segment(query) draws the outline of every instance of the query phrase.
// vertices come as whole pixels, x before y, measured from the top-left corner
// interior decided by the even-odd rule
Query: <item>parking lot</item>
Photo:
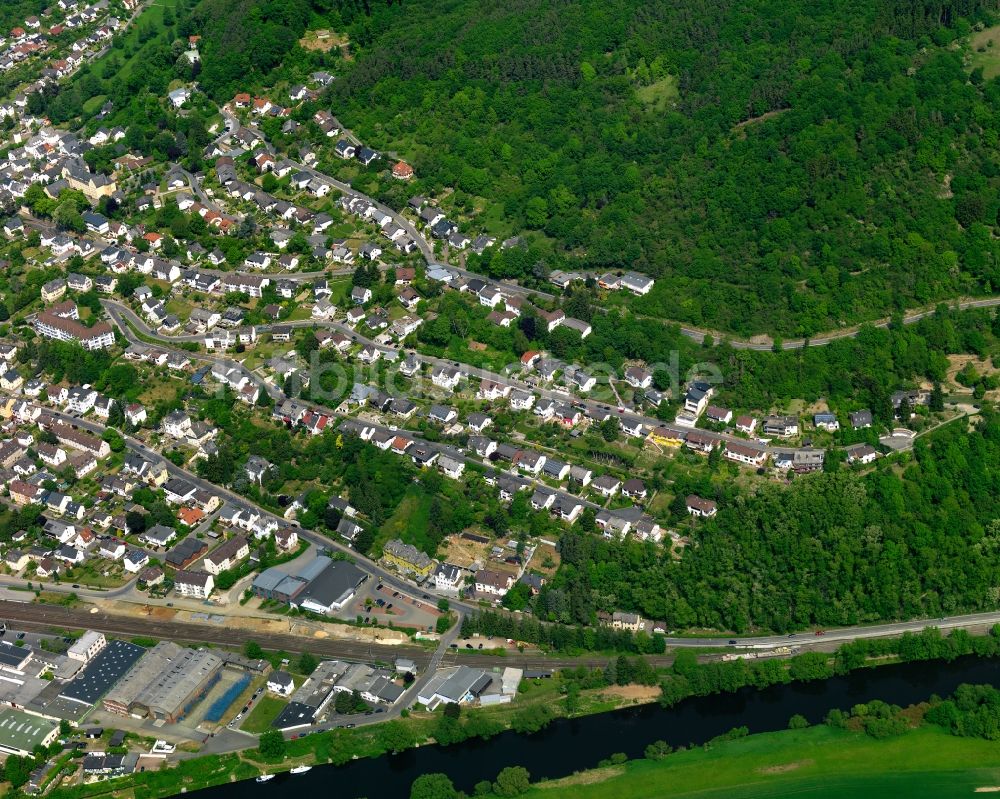
[[[230,729],[237,728],[253,708],[260,696],[264,693],[266,685],[263,681],[258,679],[251,682],[234,700],[224,714],[219,723],[220,728],[224,722]]]
[[[427,599],[398,592],[389,586],[382,586],[376,579],[370,579],[362,586],[355,597],[339,615],[346,620],[354,620],[359,616],[386,626],[391,622],[394,626],[433,629],[440,614],[437,608],[436,600],[432,597]]]
[[[33,649],[42,649],[42,640],[46,641],[48,651],[57,652],[65,652],[72,640],[66,642],[62,637],[34,632],[25,632],[14,629],[0,630],[0,641]]]
[[[233,698],[218,721],[204,718],[215,702],[225,695],[244,675],[228,669],[223,669],[219,680],[200,701],[193,706],[188,714],[180,723],[189,728],[210,731],[222,726],[230,719],[240,712],[256,687],[261,686],[262,679],[254,680],[247,684],[246,688]]]

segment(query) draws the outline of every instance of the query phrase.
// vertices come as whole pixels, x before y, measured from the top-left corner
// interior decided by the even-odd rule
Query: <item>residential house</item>
[[[774,436],[786,438],[798,435],[799,429],[799,422],[797,417],[793,416],[769,416],[764,419],[762,426],[762,434],[766,436]]]
[[[831,432],[839,431],[840,425],[835,414],[831,413],[816,413],[813,417],[814,426],[818,429],[822,429]]]
[[[686,499],[686,505],[688,513],[693,516],[701,518],[709,518],[715,516],[717,512],[717,503],[711,500],[705,499],[696,495],[689,495]]]
[[[863,409],[849,413],[849,419],[853,429],[862,429],[871,427],[873,423],[873,419],[872,412],[867,409]]]
[[[480,569],[475,576],[475,593],[480,596],[503,597],[508,592],[515,582],[513,575],[489,569]]]

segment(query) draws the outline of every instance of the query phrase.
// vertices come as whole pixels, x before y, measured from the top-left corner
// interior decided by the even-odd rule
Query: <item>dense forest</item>
[[[599,379],[609,372],[617,376],[629,361],[639,359],[651,365],[656,388],[670,388],[670,365],[676,359],[676,372],[681,383],[690,375],[716,366],[724,382],[719,386],[718,403],[734,409],[759,410],[779,409],[795,397],[811,402],[824,397],[835,411],[871,408],[880,422],[891,424],[894,412],[889,397],[894,390],[914,388],[919,382],[944,383],[949,366],[948,354],[972,354],[985,361],[1000,352],[1000,318],[988,309],[958,311],[942,306],[916,323],[905,326],[897,316],[886,328],[863,327],[856,337],[838,339],[825,346],[776,351],[737,350],[724,340],[702,345],[683,335],[678,326],[615,311],[598,313],[599,300],[580,289],[563,303],[566,314],[590,322],[593,332],[585,338],[564,326],[550,332],[529,309],[508,329],[487,320],[489,309],[455,291],[439,296],[438,314],[421,327],[415,336],[425,352],[500,370],[529,350],[543,350],[560,359],[581,364]],[[966,384],[981,399],[982,391],[996,387],[992,379],[970,372]],[[469,339],[489,344],[489,353],[469,352]],[[431,298],[438,289],[431,284],[420,284],[422,294]],[[656,412],[672,418],[673,409],[663,405]]]
[[[800,336],[956,295],[1000,292],[996,229],[999,200],[1000,83],[966,67],[960,44],[975,25],[990,23],[998,0],[782,2],[591,0],[558,3],[397,0],[182,0],[158,29],[139,23],[135,35],[120,40],[110,55],[63,86],[32,99],[31,110],[60,123],[87,119],[83,106],[100,95],[114,102],[113,122],[129,127],[128,147],[199,168],[208,105],[173,124],[159,107],[170,79],[193,80],[216,103],[241,90],[258,91],[337,64],[330,108],[369,144],[410,159],[419,179],[384,196],[399,205],[408,190],[443,196],[466,213],[468,230],[527,231],[535,242],[531,258],[499,254],[470,257],[470,265],[491,275],[541,280],[547,268],[636,268],[659,278],[652,293],[631,303],[632,310],[742,334],[761,332]],[[353,58],[301,48],[297,43],[305,30],[323,26],[348,38]],[[190,34],[200,34],[202,63],[194,68],[181,55]]]
[[[682,559],[675,561],[653,544],[609,542],[579,531],[561,537],[561,571],[533,602],[540,618],[583,623],[598,610],[633,609],[676,628],[699,627],[720,629],[789,631],[812,625],[842,625],[995,608],[1000,574],[1000,417],[989,415],[972,434],[953,426],[918,442],[912,460],[900,470],[887,463],[868,475],[843,472],[821,473],[796,479],[790,487],[765,486],[753,493],[729,491],[716,518],[699,526]]]
[[[204,0],[196,8],[190,21],[190,29],[201,34],[204,67],[199,79],[203,89],[219,101],[227,101],[237,92],[251,88],[256,81],[278,67],[305,31],[310,18],[311,6],[307,0]]]
[[[653,293],[634,305],[649,313],[744,333],[765,330],[804,334],[964,292],[995,291],[1000,280],[995,240],[1000,163],[992,146],[1000,130],[1000,85],[968,73],[953,42],[996,6],[994,0],[926,3],[903,0],[740,2],[614,0],[541,3],[536,0],[373,3],[340,0],[335,8],[357,54],[334,89],[334,111],[368,143],[409,157],[428,192],[449,188],[499,204],[516,227],[543,232],[553,244],[549,266],[638,268],[661,279]]]

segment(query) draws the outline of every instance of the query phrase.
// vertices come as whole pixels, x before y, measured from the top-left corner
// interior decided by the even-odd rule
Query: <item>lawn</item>
[[[88,115],[93,115],[97,113],[107,100],[107,95],[100,94],[92,97],[83,103],[83,112]]]
[[[636,89],[636,96],[649,110],[660,111],[666,110],[680,97],[676,77],[668,76],[660,80]]]
[[[381,528],[376,542],[380,545],[391,539],[398,538],[422,548],[426,541],[426,533],[430,519],[431,499],[420,487],[411,485],[394,513]]]
[[[972,68],[983,68],[983,76],[987,81],[1000,74],[1000,25],[987,28],[971,37],[970,42],[971,57],[970,62]]]
[[[241,726],[242,730],[250,733],[259,734],[270,729],[271,723],[286,705],[288,701],[265,694],[258,701]]]
[[[192,304],[177,298],[173,297],[166,302],[165,307],[167,312],[175,315],[184,322],[189,318],[192,308]]]
[[[953,737],[934,727],[923,727],[891,740],[877,741],[861,734],[820,727],[804,730],[765,734],[670,755],[660,762],[640,760],[621,767],[592,771],[537,786],[527,795],[535,799],[598,799],[627,796],[631,799],[655,799],[692,796],[749,799],[789,796],[830,797],[871,797],[906,796],[910,799],[969,796],[978,788],[1000,785],[1000,752],[992,741]]]
[[[148,44],[166,35],[163,25],[164,11],[168,7],[175,12],[179,4],[179,0],[159,0],[142,12],[126,33],[107,54],[97,61],[95,65],[103,64],[106,59],[114,55],[123,58],[123,62],[118,74],[118,79],[124,79],[129,75],[134,67],[145,56]],[[158,35],[140,44],[140,30],[153,29],[159,31]],[[126,57],[125,52],[133,51],[131,56]],[[174,34],[175,30],[171,29],[170,35]]]
[[[342,307],[347,303],[349,293],[352,287],[352,281],[348,278],[330,278],[328,281],[328,286],[331,290],[330,300],[335,306]]]
[[[105,563],[99,566],[90,560],[66,570],[62,576],[62,582],[77,583],[89,588],[116,588],[122,586],[131,579],[131,575],[126,575],[122,567],[117,564],[109,566]]]
[[[159,377],[155,375],[148,375],[143,380],[143,391],[139,396],[138,400],[148,407],[155,405],[159,401],[171,399],[176,396],[177,389],[177,385],[168,380]]]

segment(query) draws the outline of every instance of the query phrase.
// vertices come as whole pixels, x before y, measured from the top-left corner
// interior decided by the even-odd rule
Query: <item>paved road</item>
[[[861,638],[898,636],[906,631],[918,631],[929,625],[944,629],[963,628],[976,628],[1000,623],[1000,611],[944,618],[937,620],[921,620],[827,630],[822,637],[807,633],[784,636],[762,636],[740,637],[736,639],[739,646],[770,647],[789,645],[817,646]],[[374,562],[338,542],[312,530],[300,528],[300,536],[320,546],[338,549],[349,554],[386,584],[398,590],[411,594],[415,591],[413,584],[384,569]],[[215,493],[225,500],[250,505],[254,504],[243,497],[202,479],[187,470],[166,461],[168,471],[173,475],[190,481],[198,487]],[[667,637],[670,647],[694,647],[717,646],[728,640],[725,636],[713,637]],[[57,416],[99,435],[107,428],[98,423],[53,412]],[[127,447],[152,459],[158,459],[160,455],[133,438],[125,437]],[[476,612],[479,606],[449,597],[452,607],[461,612]],[[284,523],[281,518],[256,505],[268,517]],[[542,658],[539,663],[551,663],[552,659]]]
[[[422,355],[421,359],[431,365],[458,366],[466,375],[490,379],[502,384],[531,391],[545,398],[561,402],[570,400],[583,409],[610,408],[606,404],[572,393],[536,386],[508,376],[497,374],[468,365],[429,356]],[[365,195],[346,183],[299,162],[290,161],[300,170],[349,196],[364,199],[392,218],[416,243],[428,265],[437,264],[431,245],[405,216]],[[339,331],[361,344],[374,347],[384,352],[397,352],[395,348],[378,344],[343,323],[332,321],[302,320],[283,324],[295,327],[320,327]],[[782,342],[782,348],[788,350],[814,345],[821,346],[837,339],[857,336],[859,327],[822,335],[808,340],[794,340]],[[752,340],[729,340],[734,348],[765,351],[773,348],[773,339]],[[727,433],[700,430],[701,434],[717,442],[747,444],[747,439]],[[708,336],[719,339],[723,337],[718,331],[701,330],[689,327],[681,327],[681,333],[700,342]],[[556,298],[548,293],[514,284],[504,283],[505,289],[528,296],[540,296],[550,300]],[[961,308],[979,308],[1000,305],[1000,297],[975,300],[969,300],[959,304]],[[661,426],[662,420],[628,409],[628,415],[638,419],[649,429]],[[772,443],[764,445],[758,444],[771,456],[796,452],[797,448]],[[903,320],[905,324],[911,324],[933,313],[933,308],[908,313]],[[187,336],[165,337],[151,331],[147,334],[164,341],[201,341],[203,336]],[[490,280],[485,276],[448,264],[443,265],[464,277]],[[273,153],[274,149],[259,129],[249,128],[263,138],[269,151]],[[873,324],[885,328],[891,321],[884,319]],[[133,313],[139,329],[149,329]],[[240,124],[228,111],[222,110],[225,117]],[[126,314],[131,313],[126,307],[120,306]],[[658,320],[668,324],[676,324],[668,320]],[[263,326],[264,331],[271,326]]]
[[[413,660],[422,668],[431,662],[433,654],[424,648],[411,645],[394,646],[342,639],[305,637],[288,633],[253,632],[220,624],[168,621],[114,614],[102,611],[92,612],[88,609],[0,600],[0,618],[9,624],[28,629],[51,628],[95,629],[122,637],[151,637],[156,639],[207,643],[240,649],[248,639],[256,640],[264,649],[294,653],[309,652],[322,657],[347,659],[366,662],[371,658],[381,661],[390,661],[396,657],[406,657]]]
[[[419,666],[419,675],[405,691],[398,701],[390,707],[379,710],[371,714],[338,715],[331,712],[331,716],[327,721],[310,728],[313,732],[321,732],[351,724],[358,726],[386,721],[400,717],[402,710],[410,707],[416,702],[420,692],[433,677],[437,669],[443,665],[450,665],[455,659],[449,648],[458,636],[462,620],[461,614],[459,614],[457,623],[441,640],[426,664]],[[286,733],[286,737],[290,737],[294,732]]]
[[[101,301],[112,320],[130,341],[141,343],[134,335],[128,325],[133,326],[143,334],[165,344],[168,349],[173,342],[204,339],[197,336],[185,336],[169,337],[154,331],[130,309],[119,303],[106,299]],[[251,372],[235,361],[218,356],[182,351],[192,359],[239,369],[278,403],[288,398],[277,385],[266,380],[255,372]],[[432,450],[441,453],[470,465],[492,465],[450,445],[422,440],[417,433],[407,430],[397,430],[366,419],[366,424],[381,432],[401,432]],[[536,487],[554,493],[557,497],[575,500],[585,507],[600,509],[599,505],[572,493],[552,488],[540,480],[524,475],[518,475]],[[335,409],[304,399],[295,399],[301,404],[327,414],[342,418],[349,418]],[[338,325],[329,321],[326,325]],[[441,360],[442,364],[451,363]],[[270,326],[261,326],[266,330]],[[345,328],[349,334],[350,328]],[[568,398],[563,396],[563,402]]]
[[[36,577],[29,578],[6,575],[0,575],[0,587],[24,589],[29,581],[34,586],[41,587],[45,590],[66,593],[74,593],[83,598],[96,599],[112,599],[124,597],[132,591],[134,579],[119,588],[97,589],[84,587],[78,588],[72,588],[72,584],[64,582],[57,583],[40,579]],[[161,557],[163,553],[158,553],[157,557]],[[128,549],[134,549],[130,545]]]
[[[193,174],[188,171],[180,163],[167,163],[167,173],[175,172],[184,176],[187,181],[189,189],[199,202],[210,210],[220,213],[224,213],[224,209],[218,206],[213,199],[209,197],[204,191],[201,184],[197,181]]]
[[[432,589],[421,590],[412,583],[338,541],[314,530],[302,527],[296,527],[300,537],[319,547],[340,551],[350,555],[360,567],[373,574],[379,581],[395,590],[417,597],[428,596],[427,602],[436,604],[438,594]],[[286,520],[236,493],[210,482],[162,457],[160,453],[131,436],[123,436],[128,449],[156,462],[163,461],[171,476],[178,477],[218,496],[224,501],[255,508],[267,519],[274,519],[280,526],[288,525]],[[73,417],[53,409],[48,410],[53,416],[101,437],[107,427],[95,421]],[[479,606],[447,596],[452,607],[463,612],[474,612]],[[94,596],[108,597],[115,595],[103,592]],[[25,581],[19,580],[14,583],[20,586]]]
[[[716,343],[726,339],[734,349],[761,351],[769,351],[774,349],[774,339],[769,336],[760,336],[750,340],[732,339],[729,334],[720,331],[682,326],[679,331],[684,335],[700,343],[710,336]],[[857,337],[863,325],[857,325],[842,330],[822,332],[808,338],[781,340],[781,350],[801,349],[807,346],[824,346],[834,341]],[[977,299],[956,299],[941,301],[952,309],[965,310],[980,308],[990,308],[1000,306],[1000,297],[988,297]],[[936,307],[906,310],[902,318],[903,325],[910,325],[936,313]],[[869,326],[877,328],[887,328],[891,323],[891,319],[884,318],[865,323]],[[670,320],[654,318],[666,325],[681,324]]]
[[[514,377],[449,360],[421,354],[420,361],[433,367],[442,366],[457,368],[467,377],[491,380],[500,384],[531,392],[543,398],[562,403],[570,403],[582,410],[594,411],[601,409],[614,412],[615,408],[606,403],[587,398],[575,393],[535,385]],[[101,303],[112,319],[128,336],[126,320],[141,333],[166,345],[204,341],[204,335],[166,335],[154,330],[132,310],[123,304],[113,300],[102,299]],[[400,354],[399,348],[377,343],[344,323],[333,320],[297,320],[259,326],[260,332],[267,332],[276,326],[309,329],[328,329],[343,333],[362,346],[371,346],[385,353]],[[728,433],[712,431],[698,428],[697,433],[720,443],[729,442],[759,447],[771,455],[794,453],[800,448],[773,443],[763,444]],[[639,419],[648,430],[664,425],[663,421],[645,414],[628,410],[618,412],[632,419]],[[238,362],[215,356],[201,356],[184,351],[190,357],[239,368]],[[255,381],[274,398],[283,397],[274,385],[251,373]],[[444,446],[435,444],[430,446],[467,462],[483,463],[468,458],[465,454]],[[548,488],[543,482],[538,484],[543,487]]]
[[[225,270],[197,265],[196,271],[203,274],[210,274],[223,278],[227,276],[242,275],[267,276],[274,280],[285,279],[295,282],[310,282],[319,278],[342,277],[353,274],[354,268],[343,268],[304,272],[291,272],[284,270],[277,272],[265,270]],[[135,249],[126,247],[116,240],[93,233],[87,233],[81,236],[63,231],[53,221],[37,218],[22,212],[18,213],[25,227],[40,232],[57,232],[66,234],[71,238],[80,238],[89,240],[100,248],[110,245],[133,251]],[[167,263],[175,264],[180,268],[186,268],[184,264],[170,259],[164,259]]]
[[[440,265],[465,278],[477,278],[491,282],[498,282],[489,277],[448,263],[442,263],[436,258],[432,246],[405,216],[355,189],[351,185],[299,162],[290,161],[299,169],[317,180],[337,189],[347,196],[364,199],[392,217],[393,221],[405,230],[417,245],[428,266]],[[641,318],[649,318],[667,325],[678,325],[681,333],[701,344],[707,336],[718,342],[724,339],[735,349],[766,351],[774,349],[775,339],[769,336],[759,336],[752,339],[739,339],[721,331],[694,327],[672,320],[636,314]],[[860,332],[861,324],[841,330],[822,332],[808,338],[781,340],[781,349],[786,350],[800,349],[807,346],[824,346],[836,340],[856,337]],[[966,299],[946,301],[952,307],[962,310],[1000,306],[1000,296],[977,299]],[[550,301],[559,299],[554,294],[514,283],[501,282],[506,290],[525,296],[540,297]],[[937,308],[908,309],[903,316],[903,324],[910,325],[933,314]],[[867,324],[880,328],[887,328],[891,322],[888,317]],[[274,149],[269,142],[265,146],[274,154]],[[254,129],[257,134],[266,139],[260,130]],[[598,312],[606,312],[605,308],[597,307]]]

